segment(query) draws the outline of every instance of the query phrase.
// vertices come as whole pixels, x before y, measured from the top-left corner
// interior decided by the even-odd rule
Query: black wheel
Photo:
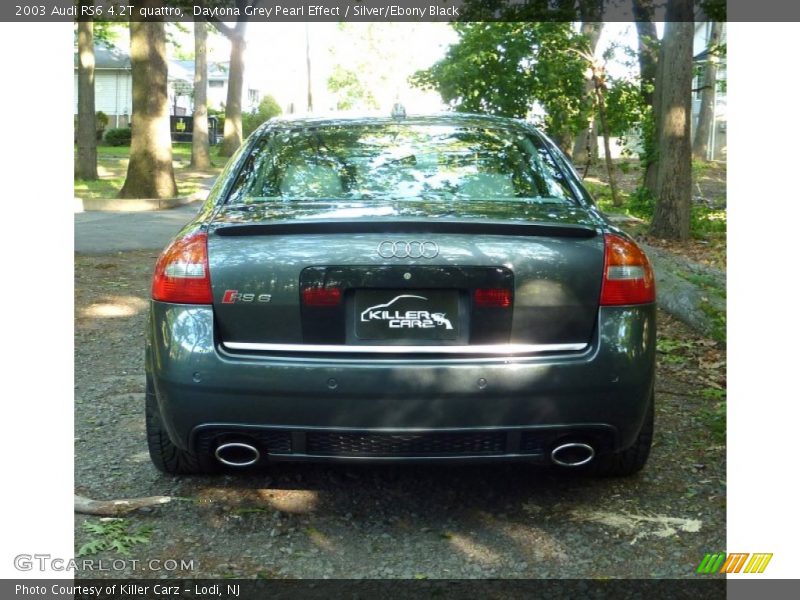
[[[590,465],[590,473],[601,476],[620,477],[633,475],[641,470],[647,462],[651,449],[654,427],[654,396],[651,392],[649,407],[642,427],[634,443],[628,448],[619,452],[598,456]]]
[[[148,449],[152,461],[156,468],[165,473],[172,474],[199,474],[210,473],[216,470],[209,460],[204,460],[195,453],[183,450],[174,445],[163,427],[152,383],[148,377],[146,386],[145,403],[146,429]]]

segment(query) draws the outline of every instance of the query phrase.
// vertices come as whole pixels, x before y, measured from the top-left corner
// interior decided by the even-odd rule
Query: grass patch
[[[125,146],[98,145],[97,150],[98,158],[104,156],[119,158],[128,158],[130,153],[130,146]],[[187,142],[173,142],[172,146],[173,160],[191,160],[191,143]]]
[[[710,208],[706,206],[696,205],[692,207],[691,224],[692,233],[694,237],[703,239],[720,237],[724,238],[727,231],[727,211],[723,209]]]
[[[692,165],[692,195],[702,200],[701,204],[693,201],[691,211],[691,233],[693,238],[710,242],[724,244],[727,230],[727,215],[725,207],[726,187],[726,165],[722,163],[695,161]],[[582,183],[594,198],[601,212],[620,213],[647,221],[647,227],[640,233],[645,233],[653,217],[655,201],[646,190],[641,187],[643,171],[634,162],[623,159],[617,159],[616,166],[621,175],[618,179],[619,194],[623,201],[623,206],[613,206],[610,189],[604,169],[595,166],[590,169],[590,176],[585,178]]]
[[[657,338],[656,351],[661,355],[663,362],[676,365],[685,363],[689,358],[688,354],[695,348],[694,342],[687,340],[683,340],[667,338]]]
[[[709,335],[715,340],[726,344],[727,333],[726,320],[726,313],[718,310],[708,301],[703,301],[699,306],[700,310],[707,316],[711,324]]]
[[[723,444],[726,438],[726,416],[727,412],[726,391],[710,387],[702,389],[700,393],[704,398],[709,400],[712,404],[709,408],[704,408],[701,412],[701,419],[706,426],[711,432],[714,438],[718,443]]]
[[[74,183],[74,197],[85,199],[112,199],[117,197],[125,181],[129,160],[130,148],[125,146],[111,146],[103,145],[98,147],[98,179],[91,181],[76,179]],[[219,158],[211,169],[201,171],[193,169],[189,165],[191,158],[191,143],[173,143],[173,167],[179,197],[191,196],[200,190],[205,179],[220,174],[225,159]]]
[[[724,299],[726,296],[726,288],[720,286],[720,282],[718,281],[712,276],[699,273],[692,273],[680,271],[676,271],[676,274],[683,279],[693,284],[717,295]]]
[[[91,181],[77,180],[74,183],[74,196],[80,198],[86,199],[105,198],[115,198],[124,183],[124,175],[116,175],[116,174]]]
[[[237,516],[242,516],[250,514],[261,514],[273,512],[270,509],[262,507],[237,507],[232,510],[230,514]]]

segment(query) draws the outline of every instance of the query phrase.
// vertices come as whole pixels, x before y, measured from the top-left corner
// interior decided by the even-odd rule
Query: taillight
[[[605,256],[603,280],[600,301],[600,305],[625,305],[650,303],[655,301],[655,281],[651,266],[644,252],[633,242],[621,236],[613,234],[605,234]]]
[[[173,241],[162,253],[157,260],[152,285],[152,298],[157,301],[186,304],[212,304],[212,293],[208,263],[207,236],[206,232],[197,232]]]
[[[474,293],[474,304],[479,307],[508,308],[511,306],[511,290],[500,288],[483,288],[481,289],[476,289]]]
[[[302,296],[303,304],[307,306],[326,307],[339,305],[341,300],[342,292],[340,288],[336,287],[310,287],[302,289]]]

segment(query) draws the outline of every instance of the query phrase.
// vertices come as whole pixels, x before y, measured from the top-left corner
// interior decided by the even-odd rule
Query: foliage
[[[128,127],[124,127],[122,128],[114,128],[107,130],[104,137],[104,141],[109,145],[114,146],[129,146],[131,142],[132,129]]]
[[[336,65],[332,73],[327,80],[327,89],[337,96],[337,110],[350,110],[356,108],[378,109],[379,106],[372,92],[366,88],[355,71],[345,68],[340,65]]]
[[[639,126],[649,111],[647,106],[643,99],[639,83],[628,79],[617,79],[609,78],[606,93],[606,109],[609,129],[612,137],[623,137]]]
[[[654,212],[655,202],[651,192],[646,187],[638,187],[630,196],[627,208],[630,214],[639,218],[649,221],[651,220]]]
[[[103,133],[109,122],[109,117],[102,111],[97,111],[95,115],[95,120],[96,138],[98,141],[102,139]]]
[[[639,125],[639,132],[641,136],[641,149],[639,153],[640,162],[643,175],[647,172],[648,167],[656,162],[658,157],[656,138],[656,128],[655,119],[653,114],[652,107],[646,106],[643,117]]]
[[[84,543],[79,549],[77,555],[79,557],[93,555],[106,550],[110,550],[127,557],[134,546],[141,544],[149,544],[152,531],[152,526],[144,526],[133,531],[129,531],[131,524],[125,519],[104,519],[98,522],[89,521],[83,522],[83,530],[91,535],[88,542]]]
[[[266,95],[260,102],[257,108],[248,113],[243,113],[242,120],[243,135],[246,139],[257,127],[271,118],[280,115],[282,111],[279,104],[271,95]]]
[[[666,363],[675,364],[683,364],[688,360],[690,352],[694,349],[694,343],[690,340],[682,340],[666,338],[658,338],[656,348],[658,353],[662,355],[661,359]]]
[[[709,302],[703,302],[699,307],[706,316],[711,324],[710,333],[711,337],[715,340],[725,343],[727,338],[727,322],[726,313],[717,309]]]
[[[701,205],[695,205],[692,207],[691,222],[691,226],[694,237],[701,237],[701,238],[720,235],[724,236],[727,230],[727,214],[725,209],[716,209]]]
[[[699,0],[699,4],[704,13],[712,20],[715,21],[723,22],[727,21],[727,0]]]
[[[224,131],[225,117],[225,112],[224,108],[220,109],[208,106],[207,111],[208,117],[216,117],[218,125],[217,126],[217,131],[221,133]]]
[[[701,415],[706,425],[710,430],[715,439],[721,443],[725,443],[726,431],[726,415],[727,411],[726,394],[725,390],[711,387],[701,389],[700,395],[713,403],[709,408],[703,409]]]
[[[526,117],[538,106],[545,110],[544,127],[555,138],[575,133],[586,125],[589,109],[584,98],[584,81],[585,62],[573,49],[584,45],[585,39],[566,22],[518,22],[488,23],[475,22],[453,24],[460,40],[450,47],[445,57],[429,68],[415,73],[410,82],[417,87],[437,90],[445,102],[458,111],[479,112],[518,118]]]

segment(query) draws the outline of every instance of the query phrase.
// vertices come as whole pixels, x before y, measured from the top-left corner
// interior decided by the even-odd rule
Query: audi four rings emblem
[[[389,241],[387,240],[380,243],[377,249],[378,254],[383,258],[405,258],[420,259],[418,258],[432,259],[439,255],[439,247],[435,242],[429,241]]]

